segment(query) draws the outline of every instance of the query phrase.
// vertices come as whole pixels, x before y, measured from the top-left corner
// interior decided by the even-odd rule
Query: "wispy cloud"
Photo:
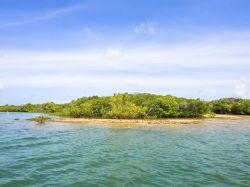
[[[216,95],[217,91],[216,89],[210,89],[209,91],[209,95],[210,97],[214,97]]]
[[[42,21],[58,18],[70,13],[73,12],[81,10],[84,6],[82,5],[77,5],[73,6],[70,6],[54,10],[48,11],[45,13],[43,15],[31,18],[27,18],[27,19],[14,22],[12,22],[0,24],[0,28],[5,28],[21,26],[23,25],[35,23]]]
[[[76,87],[74,88],[95,86],[101,90],[105,87],[105,90],[109,89],[113,92],[124,91],[136,91],[147,92],[167,90],[180,90],[180,96],[188,96],[184,93],[189,93],[193,96],[198,97],[199,92],[203,93],[202,98],[212,98],[224,96],[233,96],[248,97],[248,82],[249,76],[244,69],[250,68],[250,53],[249,40],[239,40],[227,41],[229,40],[211,41],[207,39],[203,41],[198,41],[190,43],[183,43],[175,46],[161,45],[150,45],[120,47],[87,49],[75,51],[48,52],[22,51],[2,51],[3,56],[0,59],[0,69],[2,80],[6,88],[13,87]],[[240,72],[235,72],[240,68]],[[241,76],[245,77],[239,80]],[[174,94],[172,91],[168,93]],[[190,72],[185,72],[191,70]]]
[[[81,87],[85,85],[98,85],[115,87],[120,85],[127,87],[131,86],[136,87],[144,86],[149,87],[163,87],[167,88],[172,87],[196,87],[219,86],[233,86],[236,81],[233,79],[224,79],[216,80],[216,78],[202,78],[204,79],[186,78],[184,81],[182,78],[173,76],[140,76],[132,75],[134,76],[127,75],[123,75],[118,76],[112,75],[89,75],[90,74],[85,75],[61,74],[54,75],[50,74],[45,75],[39,74],[41,75],[30,75],[9,77],[2,80],[10,87],[56,87],[54,86],[63,87]]]
[[[115,48],[107,48],[105,52],[105,55],[108,57],[118,57],[122,55],[120,54],[122,54],[120,50]]]
[[[178,45],[172,47],[167,45],[145,45],[138,47],[129,46],[121,49],[113,47],[113,48],[86,50],[73,51],[53,52],[15,51],[2,51],[3,55],[0,59],[0,70],[13,69],[69,69],[76,68],[80,69],[93,68],[99,69],[126,70],[146,70],[150,71],[153,69],[160,69],[176,68],[180,67],[185,68],[219,68],[226,67],[228,68],[243,67],[250,64],[250,51],[249,40],[244,41],[230,42],[227,41],[215,42],[196,42]],[[114,56],[117,58],[109,58]]]
[[[4,86],[2,82],[0,80],[0,91],[3,90],[4,90]]]
[[[248,93],[248,88],[247,79],[244,77],[240,77],[240,78],[236,85],[235,86],[235,91],[236,95],[242,97],[246,97]]]
[[[142,23],[136,26],[135,25],[134,32],[136,33],[149,34],[153,34],[156,30],[156,25],[158,24],[154,23],[148,22],[150,23]]]

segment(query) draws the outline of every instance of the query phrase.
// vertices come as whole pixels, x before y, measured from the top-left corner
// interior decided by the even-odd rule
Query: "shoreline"
[[[133,124],[152,125],[156,125],[160,124],[162,125],[167,124],[171,125],[172,124],[196,124],[201,122],[205,120],[214,119],[233,120],[250,120],[250,115],[229,115],[217,114],[217,115],[210,117],[212,116],[207,116],[200,118],[177,118],[157,119],[105,119],[85,118],[52,118],[46,121],[50,122],[54,122],[71,123],[102,123],[109,124],[109,123],[113,124],[117,123],[118,124]]]

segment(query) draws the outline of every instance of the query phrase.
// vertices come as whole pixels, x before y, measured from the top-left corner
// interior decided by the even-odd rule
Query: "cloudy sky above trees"
[[[30,102],[37,103],[49,101],[60,102],[66,102],[78,97],[93,95],[111,95],[118,92],[147,92],[166,95],[166,94],[194,98],[198,97],[207,100],[223,97],[237,97],[250,98],[250,90],[250,1],[246,0],[146,0],[119,0],[115,1],[111,0],[62,0],[58,1],[42,0],[29,0],[25,1],[13,0],[0,0],[0,104],[8,103],[19,104]]]

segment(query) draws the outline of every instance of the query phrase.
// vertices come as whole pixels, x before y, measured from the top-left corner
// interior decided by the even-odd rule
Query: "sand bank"
[[[144,125],[151,124],[190,124],[199,123],[205,120],[212,119],[234,120],[250,120],[250,116],[242,115],[216,115],[212,117],[211,116],[207,116],[202,118],[181,118],[161,119],[103,119],[83,118],[54,118],[47,120],[50,122],[56,122],[75,123],[107,123],[130,124],[146,124]]]
[[[176,119],[101,119],[83,118],[54,118],[47,121],[54,122],[63,122],[88,123],[120,123],[141,124],[185,124],[198,123],[205,119],[203,118],[198,118],[178,119],[180,118]]]

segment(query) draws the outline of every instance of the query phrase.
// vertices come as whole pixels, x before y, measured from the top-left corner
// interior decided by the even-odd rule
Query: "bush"
[[[34,118],[29,119],[32,121],[34,121],[40,124],[42,124],[49,120],[51,118],[47,117],[46,117],[42,115]]]
[[[114,94],[113,96],[105,97],[100,97],[96,96],[90,97],[83,97],[72,101],[72,102],[64,104],[56,104],[52,102],[41,104],[28,104],[20,106],[8,105],[0,106],[0,111],[19,112],[34,112],[45,113],[76,118],[86,117],[91,118],[125,118],[132,119],[136,118],[140,119],[145,118],[170,118],[181,117],[185,118],[190,117],[201,117],[206,114],[216,113],[217,114],[239,114],[243,115],[250,114],[250,100],[234,98],[227,98],[208,102],[202,101],[199,99],[193,99],[179,98],[168,95],[165,96],[145,93],[133,94],[124,93],[122,94]]]

